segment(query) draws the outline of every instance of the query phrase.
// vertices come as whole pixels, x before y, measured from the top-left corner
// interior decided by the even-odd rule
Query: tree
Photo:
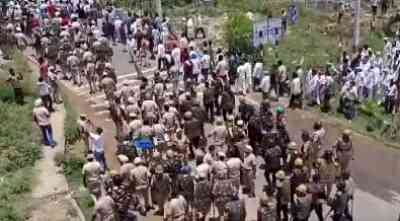
[[[245,13],[241,12],[236,12],[234,13],[229,13],[226,21],[224,27],[224,39],[230,51],[238,50],[243,53],[249,54],[253,52],[252,39],[253,23],[246,15]]]

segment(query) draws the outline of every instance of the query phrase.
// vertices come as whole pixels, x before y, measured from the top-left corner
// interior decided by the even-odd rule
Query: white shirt
[[[37,84],[39,88],[39,95],[41,96],[45,96],[50,94],[50,91],[51,87],[47,82],[41,81],[43,82],[38,82],[38,84]]]
[[[101,133],[100,135],[98,134],[90,133],[90,137],[92,140],[92,148],[93,152],[102,153],[104,152],[104,139]]]
[[[270,77],[269,75],[265,75],[262,79],[260,84],[260,88],[264,93],[268,93],[270,89]]]
[[[165,48],[163,44],[159,44],[157,47],[157,54],[159,58],[163,58],[165,55]]]
[[[210,67],[210,56],[208,54],[204,54],[201,58],[201,65],[202,69],[209,69]]]
[[[294,95],[299,95],[302,91],[300,78],[298,76],[296,79],[295,77],[292,81],[291,86],[291,93]]]

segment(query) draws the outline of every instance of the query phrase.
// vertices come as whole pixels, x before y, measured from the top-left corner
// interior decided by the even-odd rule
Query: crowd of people
[[[40,99],[35,102],[34,119],[42,129],[45,145],[55,146],[49,119],[55,103],[61,102],[58,85],[61,80],[70,81],[78,86],[89,85],[91,94],[104,93],[109,105],[110,115],[116,127],[116,138],[119,142],[118,151],[119,170],[112,170],[107,163],[105,153],[105,140],[103,128],[96,127],[88,115],[82,114],[78,121],[81,136],[87,147],[87,162],[82,169],[84,185],[96,199],[93,218],[100,221],[123,220],[140,220],[139,215],[145,216],[150,212],[168,221],[205,220],[210,217],[230,221],[245,221],[247,214],[246,200],[258,197],[257,221],[284,220],[306,221],[314,211],[319,221],[326,219],[325,214],[330,214],[334,221],[353,220],[354,183],[351,177],[351,164],[354,154],[350,130],[345,130],[334,144],[326,143],[324,127],[320,121],[314,122],[313,131],[301,130],[301,143],[295,143],[293,135],[288,132],[287,112],[282,105],[275,106],[274,98],[289,96],[289,108],[303,107],[304,100],[329,108],[334,86],[340,85],[340,109],[350,120],[356,116],[356,103],[372,99],[382,102],[389,113],[398,111],[399,101],[399,38],[385,40],[385,47],[382,52],[373,52],[367,45],[351,56],[344,52],[339,64],[304,71],[300,65],[290,74],[283,62],[279,61],[267,72],[261,60],[253,61],[241,58],[240,54],[231,55],[222,49],[215,49],[203,30],[195,27],[192,19],[188,19],[186,28],[181,32],[173,30],[168,17],[128,14],[126,19],[117,16],[115,7],[111,4],[101,5],[94,1],[42,2],[37,13],[32,2],[19,1],[3,8],[3,15],[10,15],[2,27],[8,41],[0,43],[6,57],[10,47],[25,48],[30,41],[40,67],[39,89]],[[157,72],[147,75],[139,74],[136,79],[119,81],[112,65],[113,44],[122,44],[138,72],[156,61]],[[10,83],[21,103],[20,83],[22,76],[10,70]],[[257,170],[262,170],[266,181],[262,192],[255,191]],[[263,98],[258,106],[246,95],[258,91],[262,92]],[[142,140],[150,140],[146,148],[136,145]]]

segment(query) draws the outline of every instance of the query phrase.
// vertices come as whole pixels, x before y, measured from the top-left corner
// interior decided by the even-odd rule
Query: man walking
[[[54,141],[53,136],[52,128],[50,120],[50,114],[46,107],[43,106],[43,103],[41,99],[37,99],[34,104],[35,108],[34,106],[33,112],[34,120],[36,123],[41,129],[43,136],[43,140],[45,145],[49,146],[54,147],[58,144]]]

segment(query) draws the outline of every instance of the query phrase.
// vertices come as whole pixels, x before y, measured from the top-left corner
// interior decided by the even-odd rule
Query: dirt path
[[[74,203],[69,194],[69,188],[66,179],[62,173],[62,168],[60,168],[55,165],[54,158],[57,152],[64,152],[64,124],[65,110],[63,105],[56,106],[57,111],[51,116],[51,122],[53,129],[54,137],[58,144],[54,149],[48,146],[43,146],[43,158],[35,165],[35,169],[38,171],[37,180],[32,192],[33,203],[34,207],[29,221],[82,221],[79,216],[79,214],[74,206]]]

